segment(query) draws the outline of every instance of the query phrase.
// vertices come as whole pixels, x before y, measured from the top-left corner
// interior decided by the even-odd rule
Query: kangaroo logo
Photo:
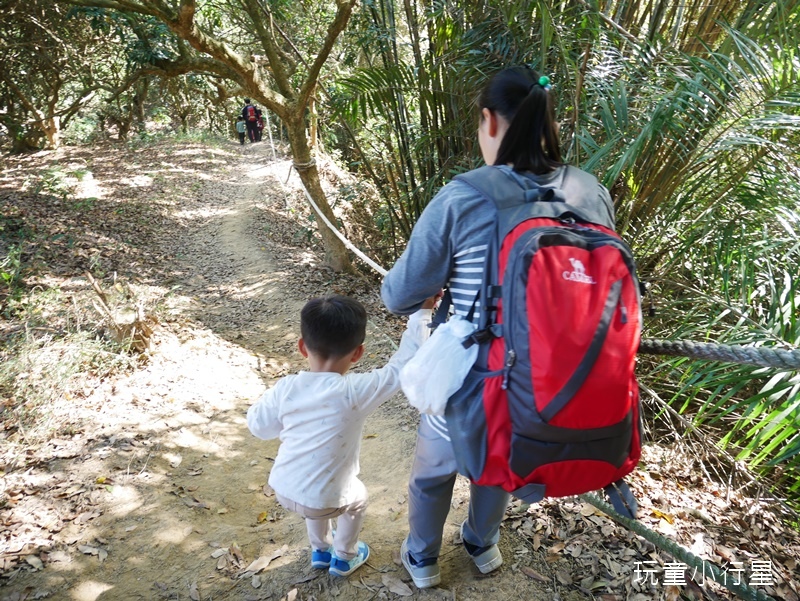
[[[572,271],[564,271],[561,276],[566,280],[587,284],[596,284],[595,280],[587,273],[585,267],[581,261],[571,256],[569,260],[572,266]]]

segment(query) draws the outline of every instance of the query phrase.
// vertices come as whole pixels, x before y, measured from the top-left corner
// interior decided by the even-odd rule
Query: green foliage
[[[87,115],[80,115],[70,121],[68,125],[63,132],[63,141],[68,145],[83,145],[95,142],[98,138],[100,133],[99,128],[99,122],[95,117]]]
[[[69,174],[59,165],[46,169],[33,189],[36,194],[44,193],[59,197],[65,201],[72,191],[72,185],[68,182]]]
[[[22,263],[21,259],[22,253],[21,247],[17,246],[12,246],[7,249],[5,256],[0,257],[0,279],[5,289],[3,296],[7,298],[16,296],[19,288]]]

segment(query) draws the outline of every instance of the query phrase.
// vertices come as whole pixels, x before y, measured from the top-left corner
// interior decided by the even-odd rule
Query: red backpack
[[[449,399],[445,415],[460,471],[478,485],[499,486],[527,502],[605,489],[618,511],[635,518],[636,504],[622,478],[636,467],[640,456],[640,400],[634,369],[641,331],[640,291],[631,250],[613,230],[614,223],[598,200],[598,182],[591,174],[567,166],[559,188],[541,187],[530,178],[516,177],[495,167],[484,167],[457,177],[497,205],[496,232],[487,252],[482,287],[473,309],[480,305],[479,329],[465,344],[479,343],[478,358],[460,390]]]
[[[246,119],[249,121],[253,122],[257,120],[257,115],[255,107],[252,105],[248,105],[244,108],[246,108]]]

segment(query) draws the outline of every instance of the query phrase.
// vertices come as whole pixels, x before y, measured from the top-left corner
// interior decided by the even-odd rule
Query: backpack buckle
[[[470,335],[462,344],[465,348],[469,348],[475,344],[482,344],[491,341],[495,336],[492,331],[492,325],[491,327],[481,330],[479,330]]]

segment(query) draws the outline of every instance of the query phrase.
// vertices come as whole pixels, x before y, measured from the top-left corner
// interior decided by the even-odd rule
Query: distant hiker
[[[336,295],[310,300],[301,311],[301,337],[298,343],[301,354],[308,359],[309,370],[283,377],[248,409],[247,422],[251,433],[261,439],[280,438],[281,444],[269,476],[269,483],[281,505],[305,518],[308,537],[311,545],[311,566],[327,570],[334,576],[348,576],[369,558],[369,545],[358,540],[364,517],[368,495],[364,484],[358,479],[360,443],[365,419],[381,404],[400,390],[399,372],[427,336],[434,298],[426,299],[409,318],[398,349],[385,366],[366,373],[346,373],[363,355],[367,316],[364,306],[352,298]],[[338,517],[335,535],[332,530],[332,519]]]
[[[259,110],[259,114],[257,124],[257,141],[261,142],[264,127],[264,123],[263,116]]]
[[[245,141],[246,123],[243,117],[239,116],[236,123],[236,129],[239,139],[241,145],[244,145]]]
[[[245,104],[242,110],[241,115],[246,124],[247,132],[250,142],[254,142],[258,141],[258,121],[261,115],[261,110],[251,103],[251,99],[245,97]]]

